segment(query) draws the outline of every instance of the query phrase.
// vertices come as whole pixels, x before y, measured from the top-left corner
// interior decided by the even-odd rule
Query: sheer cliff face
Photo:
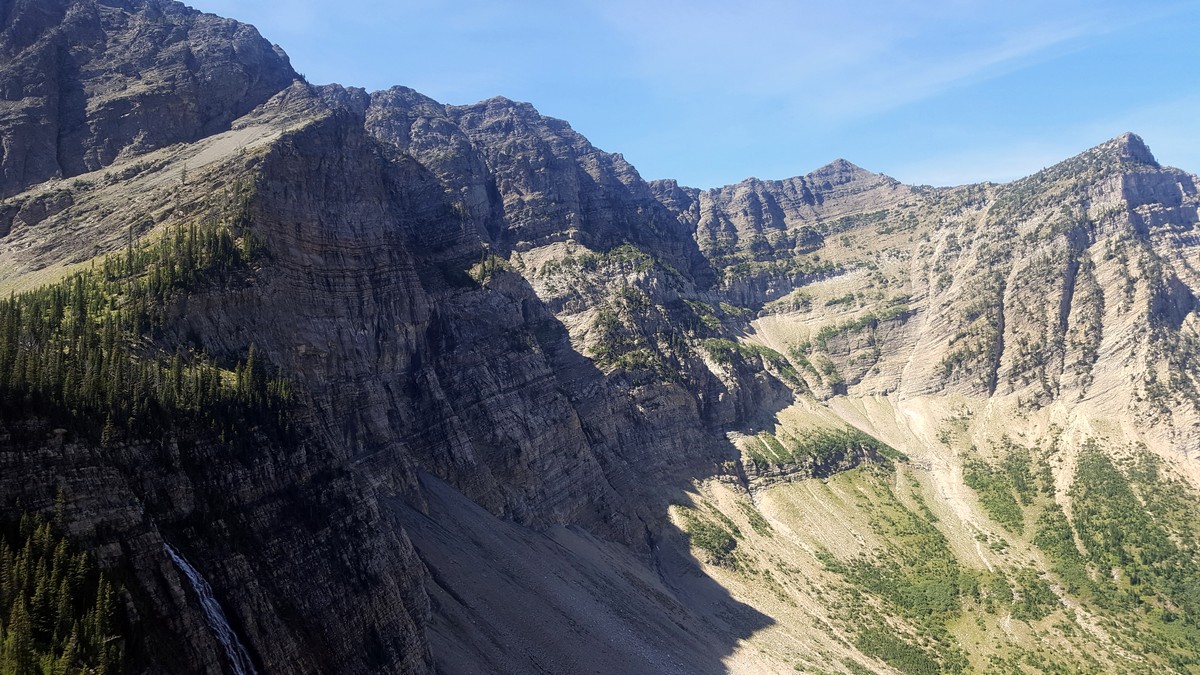
[[[0,493],[4,506],[50,510],[57,492],[67,495],[67,528],[123,576],[136,668],[221,672],[221,652],[161,545],[170,540],[208,579],[257,663],[270,672],[572,669],[717,673],[736,642],[771,622],[700,575],[665,512],[695,480],[713,477],[741,487],[848,468],[862,458],[757,471],[730,439],[774,427],[777,412],[793,402],[950,394],[1009,400],[1026,411],[1057,404],[1138,419],[1163,419],[1162,404],[1184,421],[1200,397],[1192,252],[1198,200],[1193,176],[1158,166],[1139,139],[1126,135],[1018,183],[941,189],[910,187],[840,160],[803,177],[701,190],[645,180],[621,156],[600,151],[563,122],[506,99],[449,107],[402,87],[375,93],[299,82],[284,57],[246,26],[158,1],[0,1],[0,243],[0,283],[31,289],[175,225],[244,221],[266,253],[240,276],[193,284],[173,296],[164,321],[139,343],[141,358],[203,351],[231,364],[253,349],[295,389],[286,441],[263,430],[249,455],[213,434],[124,439],[110,447],[57,432],[47,419],[0,420]]]
[[[383,144],[408,153],[455,191],[454,199],[489,243],[507,250],[526,250],[569,239],[592,249],[608,250],[628,241],[645,248],[684,271],[702,277],[707,265],[690,236],[694,228],[679,222],[656,200],[649,186],[622,156],[600,151],[562,121],[540,116],[531,105],[498,98],[470,106],[444,106],[407,89],[397,88],[371,95],[366,117],[368,131]]]

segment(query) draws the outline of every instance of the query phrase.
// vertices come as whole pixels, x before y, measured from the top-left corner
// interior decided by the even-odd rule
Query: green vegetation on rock
[[[894,472],[883,467],[859,468],[841,475],[858,490],[860,507],[869,518],[873,531],[886,543],[885,547],[845,561],[827,554],[820,555],[826,568],[843,576],[854,589],[878,598],[885,609],[913,625],[923,639],[937,648],[918,646],[910,639],[902,639],[877,611],[858,601],[852,601],[846,620],[855,637],[855,644],[863,653],[877,657],[903,672],[919,673],[960,672],[966,665],[966,657],[952,639],[946,625],[961,614],[964,601],[976,593],[977,581],[974,575],[960,566],[945,537],[937,528],[919,490],[913,489],[901,500],[892,482]],[[914,503],[915,510],[905,503]]]
[[[814,428],[785,434],[781,437],[765,432],[747,440],[747,454],[758,469],[764,470],[773,465],[778,466],[807,462],[823,463],[834,460],[862,455],[874,456],[885,462],[894,459],[907,459],[904,455],[885,443],[853,427],[837,428]]]
[[[97,440],[108,440],[117,430],[138,434],[155,433],[167,428],[194,425],[237,436],[252,424],[279,423],[290,395],[286,381],[273,376],[251,346],[243,360],[223,366],[205,352],[179,347],[171,354],[155,348],[152,342],[175,310],[176,301],[191,291],[219,287],[234,276],[249,274],[250,266],[265,253],[242,216],[237,215],[168,229],[158,237],[135,244],[131,239],[123,253],[113,254],[62,281],[0,301],[0,399],[10,414],[20,411],[49,416]]]
[[[737,546],[736,538],[742,534],[737,527],[730,519],[714,509],[709,509],[707,513],[688,507],[681,506],[677,508],[691,544],[705,553],[711,563],[726,567],[737,567],[734,552]]]
[[[1024,513],[1022,506],[1031,504],[1035,494],[1032,477],[1029,472],[1029,460],[1028,451],[1012,447],[999,467],[993,467],[978,457],[973,447],[971,453],[963,462],[964,482],[977,493],[984,508],[991,517],[1011,532],[1019,534],[1025,531]]]

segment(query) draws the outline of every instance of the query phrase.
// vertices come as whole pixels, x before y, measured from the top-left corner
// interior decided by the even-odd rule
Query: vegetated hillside
[[[225,672],[231,653],[213,631],[179,553],[202,575],[254,667],[265,672],[624,672],[1185,670],[1196,667],[1196,444],[1195,177],[1159,165],[1139,138],[1126,134],[1020,182],[952,188],[908,187],[840,160],[803,177],[702,190],[644,180],[621,157],[598,150],[563,122],[506,99],[449,107],[402,87],[376,93],[303,83],[253,29],[160,0],[0,3],[4,81],[55,83],[4,88],[3,157],[60,157],[54,164],[12,160],[0,213],[0,356],[0,496],[6,521],[42,513],[118,584],[123,662],[135,672]],[[49,91],[75,91],[88,133],[52,133],[55,149],[27,147],[29,125],[64,125]],[[69,637],[55,633],[39,648],[61,663]],[[148,34],[170,36],[172,47],[146,53]],[[15,606],[0,610],[3,629],[22,623]],[[111,106],[138,112],[109,127]],[[46,53],[72,66],[49,68]]]

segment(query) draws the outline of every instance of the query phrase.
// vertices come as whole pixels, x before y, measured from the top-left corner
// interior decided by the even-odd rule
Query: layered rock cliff
[[[11,420],[4,495],[9,508],[45,509],[59,492],[67,496],[69,530],[122,576],[133,621],[130,654],[135,668],[221,670],[220,652],[161,543],[168,540],[204,572],[258,665],[272,671],[429,669],[427,580],[440,549],[429,539],[422,563],[407,539],[405,522],[429,507],[420,482],[441,479],[497,516],[531,528],[575,525],[630,547],[627,565],[644,568],[668,498],[693,475],[708,474],[735,453],[702,422],[696,394],[677,382],[635,383],[607,376],[572,348],[567,332],[522,276],[501,267],[478,277],[479,264],[520,245],[580,237],[596,248],[634,240],[685,269],[704,260],[631,168],[528,106],[504,101],[422,114],[390,92],[378,95],[297,84],[280,56],[253,69],[253,86],[193,91],[190,69],[173,102],[186,109],[192,92],[221,112],[185,120],[150,105],[134,136],[105,125],[105,106],[91,106],[93,137],[61,140],[62,153],[78,152],[94,159],[11,174],[6,249],[14,286],[130,246],[130,241],[196,222],[245,220],[266,251],[248,275],[192,286],[174,299],[144,358],[189,349],[236,360],[252,348],[290,381],[298,397],[289,419],[299,436],[281,441],[264,432],[252,457],[237,453],[203,431],[178,429],[153,440],[125,434],[103,446],[37,417]],[[147,63],[184,67],[165,54],[129,54],[130,27],[179,35],[188,68],[238,71],[242,49],[216,51],[208,65],[199,46],[216,25],[231,36],[254,35],[251,29],[193,13],[171,2],[128,5],[74,3],[49,13],[22,5],[9,12],[17,55],[5,72],[55,77],[59,70],[26,65],[41,41],[94,39],[115,74],[154,75]],[[426,125],[453,125],[464,146],[454,155]],[[27,448],[45,434],[58,438],[54,465]],[[616,664],[655,653],[636,641],[613,651]],[[719,655],[706,647],[679,671],[709,670]],[[524,664],[541,657],[502,650],[493,657]],[[560,610],[580,621],[593,610],[572,601]],[[62,83],[105,95],[83,74]],[[664,590],[659,611],[688,612]],[[4,133],[10,142],[31,140],[18,123]],[[417,132],[393,132],[410,115]],[[420,147],[436,148],[442,164],[420,154]],[[554,564],[566,566],[581,553],[564,552]],[[250,58],[261,58],[265,44],[252,40]],[[504,153],[515,153],[530,165],[508,165]],[[196,141],[147,153],[173,140]],[[26,116],[55,117],[31,107]],[[670,413],[648,416],[645,405]]]
[[[1198,202],[1194,176],[1158,165],[1140,138],[1127,134],[1020,182],[947,188],[910,187],[840,160],[805,176],[704,190],[645,180],[622,157],[599,150],[566,124],[506,98],[449,107],[402,87],[379,92],[304,83],[254,29],[161,0],[0,3],[0,140],[0,284],[19,291],[113,275],[110,310],[127,306],[151,270],[120,278],[118,261],[156,250],[170,275],[179,270],[165,243],[210,230],[241,246],[244,265],[180,277],[127,346],[134,365],[214,362],[224,380],[241,382],[251,357],[288,385],[285,412],[230,430],[181,421],[149,432],[131,422],[97,436],[75,411],[16,390],[0,423],[0,500],[7,512],[50,511],[61,494],[67,531],[122,581],[130,665],[142,672],[221,672],[228,667],[193,594],[162,545],[179,548],[207,579],[258,669],[270,672],[578,672],[718,672],[842,658],[882,668],[891,662],[837,633],[815,591],[808,643],[719,575],[732,568],[789,597],[754,551],[782,577],[785,558],[821,548],[785,549],[761,523],[779,486],[910,457],[936,478],[962,468],[932,440],[945,410],[927,399],[961,400],[1039,429],[1090,425],[1106,414],[1167,457],[1191,448],[1197,391],[1194,238]],[[798,645],[787,655],[747,656],[738,641],[781,633]],[[1131,430],[1145,419],[1162,423],[1148,434]]]

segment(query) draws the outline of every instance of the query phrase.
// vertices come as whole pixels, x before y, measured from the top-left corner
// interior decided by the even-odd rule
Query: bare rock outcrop
[[[69,177],[108,166],[116,159],[181,142],[193,141],[222,130],[298,78],[282,52],[265,41],[252,26],[195,11],[171,0],[136,0],[128,2],[106,2],[102,0],[8,0],[0,8],[0,136],[0,196],[8,197],[31,185],[56,177]]]

